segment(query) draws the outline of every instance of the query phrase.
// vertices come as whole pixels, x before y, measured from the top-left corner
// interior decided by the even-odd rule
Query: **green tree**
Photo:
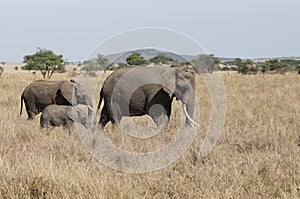
[[[80,70],[83,71],[90,71],[95,70],[96,72],[97,68],[98,68],[96,63],[92,61],[88,60],[90,61],[84,61],[82,66]]]
[[[300,73],[300,60],[294,59],[285,59],[280,61],[286,64],[291,67],[295,67],[297,70],[299,75]]]
[[[216,67],[220,62],[221,61],[212,54],[200,54],[198,57],[198,59],[192,61],[194,65],[195,65],[197,69],[202,71],[204,72],[208,71],[207,72],[211,73],[218,67]]]
[[[260,64],[260,67],[266,71],[275,71],[280,68],[290,67],[289,66],[289,65],[283,61],[281,61],[277,59],[274,59],[266,61],[264,63]]]
[[[100,54],[99,55],[98,53],[96,62],[100,67],[100,68],[104,70],[104,73],[106,73],[106,70],[108,66],[109,61],[108,60],[104,55]]]
[[[85,73],[91,76],[96,76],[97,71],[102,70],[104,70],[105,73],[108,66],[108,60],[104,55],[100,54],[98,54],[96,60],[87,60],[83,61],[83,64],[80,70],[81,71],[85,71]]]
[[[147,62],[144,58],[140,53],[134,53],[130,55],[129,55],[126,60],[127,64],[130,65],[142,65],[147,63]]]
[[[173,62],[173,59],[169,57],[162,53],[159,53],[157,56],[153,57],[150,59],[148,60],[153,63],[160,64],[160,63],[163,64],[170,62]]]
[[[300,60],[292,59],[285,59],[281,60],[281,62],[287,64],[289,66],[298,68],[299,66],[300,68]]]
[[[96,76],[96,71],[99,70],[98,64],[94,61],[88,60],[89,61],[84,61],[82,67],[81,66],[80,71],[85,71],[86,74],[90,76]]]
[[[221,63],[220,59],[214,56],[216,55],[212,54],[209,54],[209,55],[213,60],[214,64],[217,65]]]
[[[169,67],[179,68],[177,69],[186,70],[189,68],[193,67],[193,64],[192,63],[187,61],[188,62],[178,62],[174,63]]]
[[[239,58],[235,58],[233,62],[234,65],[238,66],[242,66],[243,60]]]
[[[249,59],[245,60],[239,59],[241,58],[236,58],[233,62],[233,64],[237,66],[237,69],[238,73],[245,74],[246,74],[251,71],[252,72],[256,73],[257,71],[257,69],[253,67],[252,67],[254,63],[253,61]]]
[[[39,70],[43,76],[44,80],[46,78],[50,79],[55,71],[62,70],[64,69],[64,60],[61,58],[64,56],[54,54],[51,50],[47,50],[39,48],[37,52],[31,55],[26,55],[24,56],[24,60],[23,62],[27,64],[21,68],[24,70]]]

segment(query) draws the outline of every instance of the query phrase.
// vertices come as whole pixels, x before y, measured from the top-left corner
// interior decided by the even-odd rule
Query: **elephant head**
[[[90,128],[91,126],[91,122],[85,111],[85,110],[78,108],[76,108],[74,112],[74,121],[81,124],[86,128]]]
[[[181,101],[183,105],[183,109],[186,116],[186,124],[190,124],[189,125],[193,124],[197,126],[200,126],[191,118],[193,118],[195,105],[195,75],[194,71],[182,71],[178,69],[174,69],[170,68],[170,69],[165,71],[162,75],[162,82],[164,90],[171,96],[175,96],[177,100]]]
[[[92,113],[95,112],[93,108],[93,104],[89,93],[87,89],[85,87],[73,80],[70,80],[70,83],[69,81],[65,81],[60,85],[60,89],[58,89],[57,94],[57,96],[60,96],[64,98],[70,105],[75,106],[79,104],[84,104],[88,106],[88,115],[92,117]]]

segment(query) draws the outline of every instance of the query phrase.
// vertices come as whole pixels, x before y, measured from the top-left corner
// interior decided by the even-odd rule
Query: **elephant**
[[[36,115],[43,111],[47,106],[53,104],[74,106],[80,104],[87,105],[89,108],[88,116],[92,116],[93,112],[94,112],[92,100],[87,88],[80,84],[74,80],[54,81],[42,80],[38,80],[29,84],[24,90],[21,96],[21,104],[20,115],[22,114],[23,104],[24,100],[28,116],[28,120],[34,119]]]
[[[78,106],[53,105],[48,105],[43,111],[40,117],[40,124],[41,128],[47,128],[51,126],[61,126],[69,128],[69,129],[74,128],[74,124],[75,122],[83,125],[87,129],[91,127],[91,122],[89,117],[85,110]]]
[[[184,112],[186,116],[186,125],[192,126],[194,125],[198,125],[192,118],[194,113],[195,101],[195,74],[193,70],[188,72],[166,66],[146,66],[142,67],[138,66],[130,66],[119,69],[108,76],[104,82],[100,92],[100,97],[97,109],[97,114],[100,108],[103,98],[104,100],[104,104],[101,111],[99,123],[102,129],[103,129],[110,120],[113,124],[118,124],[123,116],[141,116],[146,114],[150,116],[158,127],[160,124],[158,118],[162,115],[166,115],[169,122],[171,111],[171,105],[174,97],[182,102]]]

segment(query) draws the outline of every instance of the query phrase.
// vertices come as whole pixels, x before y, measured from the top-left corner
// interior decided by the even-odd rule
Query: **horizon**
[[[104,56],[108,56],[126,53],[129,52],[133,52],[137,50],[143,50],[147,49],[152,50],[159,50],[162,52],[170,52],[176,54],[180,56],[197,56],[203,54],[213,54],[216,58],[223,59],[232,59],[239,58],[244,60],[248,59],[253,60],[275,59],[285,59],[294,58],[299,59],[300,57],[300,52],[299,55],[291,55],[283,56],[285,55],[279,56],[270,56],[262,57],[264,56],[258,57],[248,57],[228,56],[217,56],[216,54],[208,52],[207,53],[191,54],[178,54],[174,52],[170,51],[153,48],[140,48],[138,49],[134,49],[122,51],[113,52],[108,54],[104,54]],[[57,54],[63,55],[63,59],[66,61],[71,62],[81,62],[86,61],[91,59],[74,60],[71,60],[65,57],[64,54],[57,53],[53,50],[51,49],[41,48],[43,49],[50,50]],[[14,60],[10,61],[0,60],[1,62],[12,63],[23,63],[23,58],[25,55],[24,53],[24,56],[19,60]],[[33,53],[37,52],[37,49],[41,47],[37,47],[36,50],[31,53],[27,53],[26,55],[35,54]],[[90,58],[93,59],[97,57],[95,57]]]
[[[300,55],[298,56],[289,56],[271,57],[256,57],[252,58],[234,57],[224,57],[214,56],[217,58],[221,60],[222,61],[231,60],[235,60],[233,59],[239,58],[243,60],[265,60],[282,59],[300,59]],[[84,60],[74,60],[64,59],[64,56],[63,58],[64,60],[69,63],[74,63],[76,66],[76,63],[92,60],[97,58],[96,57],[90,58],[92,59]],[[5,64],[25,64],[22,59],[22,61],[2,61],[0,62],[5,62],[4,66],[5,68]],[[126,52],[122,52],[113,54],[105,55],[104,55],[105,57],[108,56],[125,53]],[[202,54],[198,54],[196,55],[178,55],[181,56],[197,56]],[[129,53],[134,51],[134,50],[132,51],[126,51],[129,52]],[[210,54],[214,54],[212,53],[207,53]]]

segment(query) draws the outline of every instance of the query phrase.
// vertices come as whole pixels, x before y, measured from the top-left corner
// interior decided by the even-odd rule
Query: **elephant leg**
[[[164,107],[166,112],[166,114],[168,118],[168,122],[169,122],[171,114],[171,101],[170,103],[166,103]]]
[[[165,117],[167,114],[165,108],[160,104],[155,104],[151,106],[148,112],[148,114],[153,120],[158,128],[160,128],[165,122]]]
[[[27,112],[28,116],[27,120],[33,120],[34,119],[36,114],[30,111]]]
[[[37,113],[37,109],[35,105],[36,105],[35,99],[33,97],[27,98],[26,96],[26,100],[22,94],[21,107],[23,106],[23,100],[25,105],[25,106],[28,117],[27,120],[33,120],[38,113],[35,114],[36,111]]]
[[[73,121],[71,120],[67,120],[64,126],[67,130],[68,129],[69,134],[73,134],[75,127],[75,125]]]
[[[102,130],[105,126],[110,120],[107,110],[105,105],[104,105],[102,110],[101,113],[100,119],[99,122],[101,126]]]
[[[58,126],[58,125],[55,121],[51,120],[50,120],[49,124],[53,127]]]
[[[42,128],[46,128],[46,121],[44,121],[44,120],[41,116],[40,121],[40,127]]]
[[[111,115],[110,119],[113,124],[119,124],[121,120],[122,116],[122,113],[120,105],[118,103],[114,103],[112,109],[112,117]]]
[[[38,113],[39,113],[35,106],[33,105],[28,105],[25,103],[26,108],[27,110],[28,120],[33,120]]]

